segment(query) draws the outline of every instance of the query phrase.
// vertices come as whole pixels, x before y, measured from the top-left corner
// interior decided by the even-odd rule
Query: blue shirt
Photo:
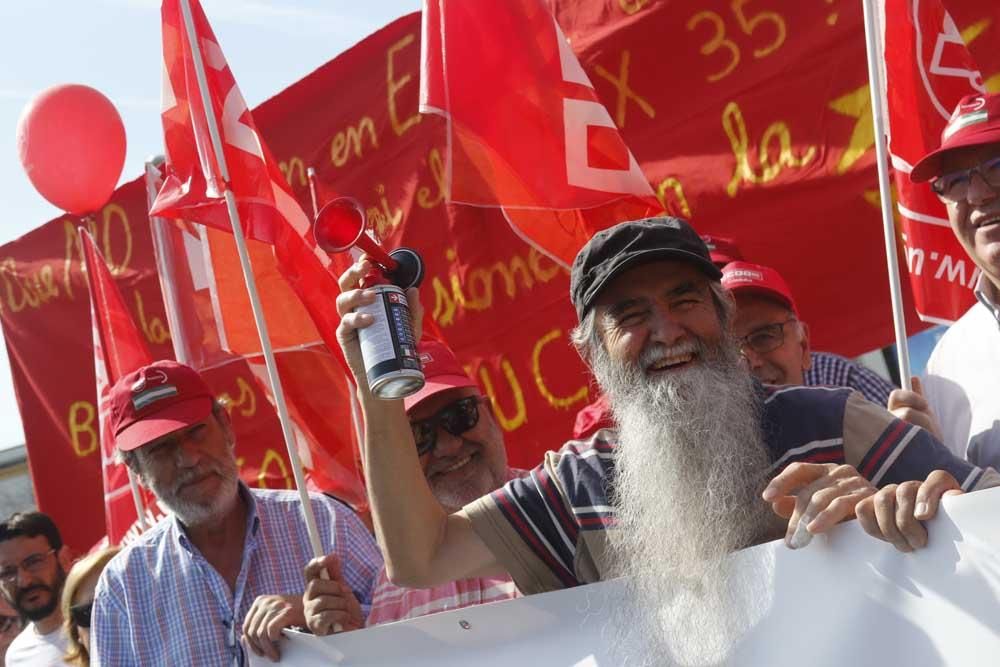
[[[92,664],[114,666],[184,665],[213,666],[243,665],[247,660],[240,642],[243,618],[258,595],[304,593],[303,567],[313,557],[297,492],[250,490],[241,483],[240,492],[247,505],[247,528],[241,566],[234,592],[192,543],[175,515],[168,516],[113,558],[101,575],[94,600],[92,631]],[[346,506],[321,495],[310,495],[324,553],[337,553],[341,560],[343,574],[367,614],[376,577],[383,565],[383,558],[367,528]]]
[[[858,391],[868,400],[884,407],[888,404],[889,395],[896,387],[876,373],[862,365],[837,355],[825,352],[811,352],[811,366],[804,374],[803,384],[807,386],[834,386],[849,387]]]

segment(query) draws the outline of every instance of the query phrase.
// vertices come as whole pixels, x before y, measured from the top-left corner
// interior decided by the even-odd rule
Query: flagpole
[[[230,186],[230,178],[208,85],[189,1],[180,0],[185,30],[187,34],[199,90],[206,111],[205,118],[222,181],[223,192],[233,230],[241,266],[251,303],[252,311],[259,336],[268,376],[272,389],[284,439],[301,502],[302,510],[314,556],[318,558],[325,555],[320,540],[315,518],[306,487],[300,459],[294,443],[294,437],[281,383],[250,261],[245,238],[234,194]]]
[[[362,457],[362,465],[366,464],[364,458],[364,424],[360,414],[360,408],[356,393],[356,388],[350,376],[346,372],[344,376],[347,389],[352,427],[358,444],[358,449]],[[307,176],[314,213],[314,221],[318,216],[319,209],[318,194],[315,180],[316,176],[314,167],[308,167]]]
[[[888,142],[882,105],[883,84],[879,64],[879,51],[880,39],[872,0],[862,0],[865,26],[867,59],[872,112],[874,123],[875,144],[887,265],[892,306],[900,381],[903,389],[911,390],[911,373],[900,275],[898,262],[887,149]]]
[[[190,363],[189,348],[176,289],[176,275],[174,269],[173,245],[167,239],[166,221],[156,216],[150,216],[153,245],[171,338],[172,345],[176,361],[186,365]],[[157,197],[159,172],[153,162],[146,161],[145,166],[145,180],[147,196],[147,204],[150,208]]]

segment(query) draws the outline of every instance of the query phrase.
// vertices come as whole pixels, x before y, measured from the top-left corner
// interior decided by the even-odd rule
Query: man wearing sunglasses
[[[70,565],[70,556],[53,521],[47,515],[37,512],[15,513],[0,525],[0,588],[4,597],[28,623],[7,649],[6,666],[61,666],[67,646],[67,640],[61,628],[63,619],[59,604],[66,573]]]
[[[373,265],[365,258],[340,275],[338,338],[357,381],[366,427],[364,446],[369,499],[389,578],[396,584],[422,588],[457,579],[510,573],[522,594],[536,593],[627,575],[628,600],[613,632],[622,634],[641,664],[675,661],[687,664],[717,664],[756,620],[749,611],[760,608],[770,582],[769,562],[760,562],[759,581],[734,581],[734,551],[782,536],[792,549],[807,545],[811,536],[852,517],[880,486],[911,500],[883,518],[881,509],[865,505],[866,529],[906,551],[925,545],[928,536],[919,521],[933,517],[944,490],[1000,485],[1000,475],[959,460],[921,428],[905,423],[847,388],[767,387],[760,385],[741,361],[730,328],[733,304],[703,241],[683,219],[660,217],[621,223],[595,234],[578,254],[571,271],[570,295],[580,323],[571,337],[609,399],[618,427],[546,454],[543,465],[449,515],[435,500],[420,468],[411,427],[400,401],[379,400],[368,391],[356,330],[371,325],[371,317],[355,308],[372,303],[377,296],[360,284]],[[416,289],[407,293],[418,333],[424,313]]]
[[[917,162],[909,175],[914,183],[930,182],[930,186],[945,205],[952,231],[974,264],[981,272],[974,290],[976,302],[943,336],[936,346],[927,365],[926,375],[912,392],[899,390],[893,394],[889,407],[899,416],[939,433],[943,442],[957,454],[981,466],[1000,467],[1000,294],[1000,94],[968,96],[961,100],[943,132],[940,147]]]
[[[776,385],[841,386],[856,389],[869,400],[882,406],[886,405],[893,386],[874,372],[838,355],[810,350],[808,325],[800,320],[796,304],[789,287],[781,275],[772,268],[740,261],[728,263],[722,270],[722,285],[732,293],[737,306],[733,326],[733,331],[753,375],[763,383]],[[819,373],[808,373],[815,368]]]
[[[509,468],[501,429],[494,416],[490,401],[481,394],[475,382],[466,373],[450,348],[438,341],[425,339],[418,345],[426,383],[420,391],[403,400],[422,471],[437,502],[448,513],[456,512],[465,505],[497,489],[509,480],[525,475],[526,471]],[[399,587],[391,583],[383,568],[378,581],[366,625],[372,626],[448,610],[507,599],[518,595],[510,576],[471,578],[420,589]],[[305,600],[307,625],[315,634],[325,634],[350,627],[345,610],[351,606],[349,600],[341,600],[342,582],[321,579],[319,572],[337,568],[327,558],[312,561],[306,573],[308,584]]]

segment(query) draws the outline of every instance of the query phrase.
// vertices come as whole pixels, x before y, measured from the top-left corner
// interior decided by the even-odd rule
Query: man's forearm
[[[375,398],[367,391],[361,390],[359,396],[365,421],[365,470],[369,497],[376,534],[383,551],[387,573],[393,582],[418,586],[427,579],[446,528],[447,514],[433,496],[421,469],[410,426],[401,401],[386,401]]]

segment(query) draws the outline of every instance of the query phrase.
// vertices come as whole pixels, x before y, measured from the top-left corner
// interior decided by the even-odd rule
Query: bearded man
[[[240,642],[240,634],[254,652],[277,659],[280,628],[305,624],[301,600],[305,588],[300,573],[312,554],[297,492],[250,489],[240,481],[234,451],[236,442],[228,414],[195,370],[172,361],[159,361],[121,377],[110,391],[111,423],[117,449],[126,464],[172,513],[121,551],[103,570],[95,595],[92,630],[92,663],[111,665],[243,665],[248,661]],[[310,496],[323,549],[338,554],[344,579],[365,613],[382,559],[369,532],[349,508],[323,496]]]
[[[625,222],[596,234],[578,254],[571,272],[571,298],[581,322],[572,337],[609,399],[619,430],[601,430],[588,442],[570,442],[530,474],[449,514],[439,507],[421,474],[412,435],[400,401],[378,400],[368,391],[355,330],[370,325],[370,317],[353,309],[374,301],[374,293],[357,287],[372,266],[364,259],[341,275],[339,340],[358,380],[358,393],[366,421],[366,473],[374,522],[390,579],[396,583],[420,588],[452,579],[508,572],[526,595],[628,574],[633,607],[627,621],[652,643],[644,655],[655,662],[721,657],[741,631],[736,603],[753,599],[753,590],[735,585],[726,556],[733,551],[782,535],[793,548],[854,514],[855,505],[873,494],[876,486],[926,478],[933,470],[958,479],[966,490],[1000,483],[1000,476],[957,459],[919,427],[906,424],[847,388],[767,387],[757,383],[743,364],[729,330],[732,302],[702,240],[687,223],[674,217]],[[922,490],[919,518],[933,516],[942,490],[934,477]],[[422,311],[415,289],[408,293],[418,329]],[[894,521],[914,523],[914,507],[901,507]],[[702,625],[675,622],[692,614]]]
[[[12,667],[29,666],[65,666],[63,658],[67,648],[67,640],[61,629],[63,619],[59,604],[66,573],[71,563],[69,552],[63,542],[57,527],[48,515],[38,512],[14,513],[0,525],[0,588],[6,601],[28,622],[7,649],[5,664]],[[3,633],[7,634],[11,628],[20,628],[17,616],[5,616]]]

